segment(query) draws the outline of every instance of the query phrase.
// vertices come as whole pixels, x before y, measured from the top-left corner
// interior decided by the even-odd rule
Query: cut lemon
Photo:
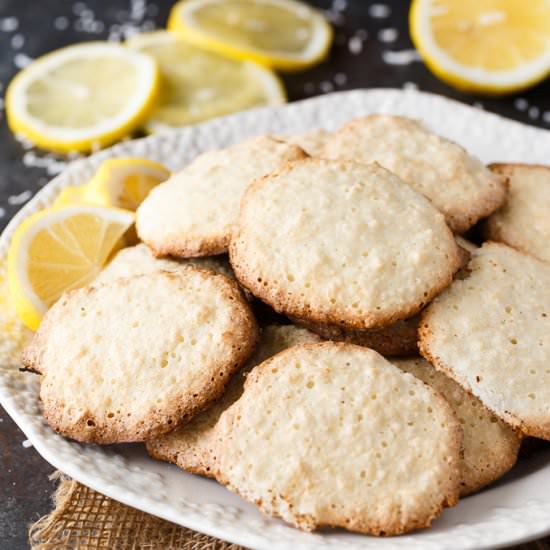
[[[38,146],[58,152],[82,151],[86,152],[113,143],[139,127],[153,107],[158,88],[158,68],[154,59],[149,56],[112,43],[92,42],[63,48],[46,55],[33,62],[18,74],[9,85],[6,96],[6,110],[8,123],[12,131],[22,135]]]
[[[166,180],[170,175],[170,171],[161,164],[147,159],[135,158],[116,158],[105,160],[101,165],[93,178],[83,188],[82,198],[84,202],[94,204],[111,207],[116,207],[128,210],[136,210],[149,193],[153,187]]]
[[[327,55],[331,45],[333,36],[332,28],[322,14],[303,3],[292,0],[185,0],[176,4],[171,11],[168,22],[168,29],[176,33],[192,44],[226,56],[241,60],[248,60],[281,70],[300,70],[311,66],[323,60]]]
[[[285,101],[285,93],[281,82],[272,71],[253,63],[233,60],[204,50],[187,43],[172,33],[160,31],[152,33],[137,35],[127,42],[128,46],[151,55],[157,60],[160,68],[162,85],[159,99],[144,127],[150,132],[159,131],[169,127],[177,127],[199,122],[206,119],[231,113],[258,106],[279,104]]]
[[[134,221],[133,213],[119,209],[112,209],[93,206],[77,206],[65,208],[50,208],[37,213],[28,218],[17,228],[12,239],[8,254],[8,277],[10,290],[18,316],[29,329],[36,330],[45,311],[66,291],[86,285],[94,279],[114,251],[123,244],[122,237]]]
[[[410,12],[410,28],[413,41],[420,54],[432,72],[441,79],[462,90],[496,94],[513,92],[530,86],[544,79],[550,72],[550,6],[547,0],[440,0],[414,0]]]

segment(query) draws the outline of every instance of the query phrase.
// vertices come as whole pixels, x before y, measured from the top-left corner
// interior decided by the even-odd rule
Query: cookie
[[[223,150],[207,152],[198,157],[184,169],[153,189],[137,211],[136,225],[138,236],[159,256],[194,257],[226,253],[232,228],[237,219],[241,197],[248,184],[255,179],[271,172],[287,162],[305,157],[305,153],[297,146],[277,141],[267,136],[261,136]]]
[[[244,368],[232,378],[222,398],[187,424],[169,433],[147,442],[147,451],[154,458],[174,463],[184,470],[193,473],[212,478],[216,457],[215,443],[216,439],[215,427],[222,412],[238,399],[242,393],[246,375],[251,368],[279,352],[296,344],[321,341],[319,337],[305,329],[290,325],[272,325],[262,328],[259,344],[252,357]]]
[[[305,133],[287,136],[277,136],[277,138],[288,143],[296,145],[306,152],[309,156],[318,157],[322,155],[325,145],[332,134],[328,131],[323,129],[315,129]]]
[[[145,244],[140,244],[120,250],[94,281],[97,284],[111,281],[120,278],[160,271],[177,272],[190,266],[212,271],[234,278],[234,274],[225,256],[183,259],[165,258],[156,258]]]
[[[462,430],[449,405],[440,395],[418,379],[401,371],[372,350],[348,344],[328,342],[295,346],[260,364],[248,375],[242,397],[221,415],[217,429],[219,440],[216,479],[259,507],[267,515],[278,517],[304,530],[327,526],[344,528],[362,533],[393,535],[428,526],[444,507],[454,505],[458,500]]]
[[[423,197],[389,171],[379,166],[310,158],[292,163],[251,185],[243,198],[239,220],[230,245],[230,261],[239,281],[256,296],[281,313],[304,320],[324,324],[336,324],[355,329],[379,328],[414,315],[452,280],[460,261],[458,247],[441,214]]]
[[[477,159],[468,154],[462,147],[429,131],[417,121],[403,117],[387,115],[371,115],[352,120],[335,133],[328,141],[323,152],[323,157],[369,163],[376,162],[395,173],[420,193],[426,196],[444,214],[448,224],[455,233],[462,233],[501,206],[506,199],[506,179],[491,172]]]
[[[419,317],[415,316],[409,319],[402,320],[381,329],[361,330],[347,329],[340,326],[315,323],[293,319],[298,324],[319,335],[325,339],[333,341],[346,342],[370,348],[385,356],[410,356],[418,353],[417,336]]]
[[[495,481],[504,475],[516,462],[521,441],[520,437],[506,424],[499,420],[485,408],[479,399],[464,390],[460,385],[444,374],[438,371],[424,359],[418,358],[394,360],[393,364],[405,371],[412,374],[429,385],[443,396],[452,407],[463,429],[463,454],[461,470],[461,497],[470,494]]]
[[[488,239],[504,243],[519,250],[550,263],[550,167],[546,166],[522,164],[495,164],[490,167],[492,171],[508,178],[509,184],[509,194],[505,205],[488,218],[485,228],[485,234]]]
[[[58,432],[77,441],[103,443],[143,441],[168,431],[189,420],[221,395],[229,379],[248,359],[256,343],[257,328],[249,307],[236,283],[225,276],[189,267],[177,273],[156,272],[83,288],[64,294],[45,316],[37,333],[23,353],[22,361],[25,366],[42,374],[40,395],[46,420]]]
[[[527,435],[550,439],[550,337],[550,265],[501,244],[487,243],[473,253],[466,278],[456,280],[426,308],[422,315],[419,333],[421,353],[438,369],[446,373],[467,390],[479,398],[495,415]]]

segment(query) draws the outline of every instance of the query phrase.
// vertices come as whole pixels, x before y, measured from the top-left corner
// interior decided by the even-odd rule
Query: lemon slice
[[[100,166],[94,177],[83,188],[82,201],[87,203],[135,211],[149,193],[153,187],[166,180],[170,175],[170,171],[161,164],[147,159],[135,158],[117,158],[105,160]]]
[[[36,330],[44,313],[64,292],[90,283],[97,275],[112,253],[122,245],[122,237],[134,221],[133,213],[118,209],[112,209],[93,206],[77,206],[65,208],[50,208],[37,213],[28,218],[17,228],[12,239],[8,254],[8,278],[10,290],[18,316],[29,329]]]
[[[153,107],[158,88],[158,68],[154,59],[141,53],[111,43],[91,42],[63,48],[46,55],[33,62],[18,74],[9,85],[6,96],[6,110],[8,123],[12,131],[22,135],[38,146],[58,152],[82,151],[86,152],[114,142],[128,134],[140,125]]]
[[[544,79],[550,72],[550,10],[547,0],[474,0],[414,0],[410,12],[410,28],[413,41],[421,56],[434,74],[451,85],[462,90],[494,94],[507,93],[523,89]]]
[[[172,33],[163,30],[151,33],[136,35],[127,42],[128,46],[151,55],[157,60],[161,73],[161,90],[158,102],[145,124],[145,128],[150,132],[160,131],[170,127],[177,127],[195,123],[214,117],[228,114],[257,106],[281,104],[285,101],[285,93],[281,82],[272,71],[253,63],[233,60],[204,50],[187,43]]]
[[[332,28],[321,13],[300,2],[292,0],[186,0],[176,4],[171,11],[168,22],[168,29],[175,32],[187,41],[196,45],[232,58],[252,61],[281,70],[299,70],[312,66],[325,58],[331,46],[333,35]]]

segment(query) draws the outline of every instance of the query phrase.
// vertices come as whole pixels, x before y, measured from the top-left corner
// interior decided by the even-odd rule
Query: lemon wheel
[[[546,0],[473,0],[414,0],[410,12],[410,26],[412,39],[421,56],[432,72],[442,80],[461,90],[493,94],[511,93],[528,87],[546,78],[550,72],[550,9]]]
[[[161,74],[161,90],[158,102],[145,123],[145,129],[149,132],[154,132],[195,123],[214,117],[228,114],[254,107],[281,104],[286,98],[284,88],[280,80],[271,70],[253,63],[234,60],[200,48],[186,42],[173,33],[161,31],[137,35],[126,42],[129,47],[151,55],[157,60]]]
[[[10,290],[18,316],[27,327],[33,330],[37,328],[44,313],[64,292],[90,283],[97,275],[112,253],[123,244],[122,236],[132,226],[134,219],[133,213],[119,209],[90,206],[77,206],[65,208],[52,208],[41,211],[27,218],[15,231],[8,253],[8,278]]]
[[[185,40],[195,45],[226,56],[241,60],[249,60],[272,68],[291,71],[305,69],[322,61],[327,55],[332,43],[333,33],[332,28],[320,12],[302,3],[291,0],[186,0],[176,4],[169,15],[168,29],[176,33]]]
[[[41,57],[22,70],[11,82],[6,93],[6,111],[8,123],[12,131],[25,137],[35,144],[46,149],[61,152],[81,151],[86,152],[115,142],[139,127],[154,105],[159,83],[158,68],[154,59],[147,55],[111,43],[91,42],[63,48]]]

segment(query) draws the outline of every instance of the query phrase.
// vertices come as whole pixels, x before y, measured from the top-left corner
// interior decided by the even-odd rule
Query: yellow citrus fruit
[[[550,6],[546,0],[413,0],[410,11],[410,28],[413,41],[422,58],[435,75],[458,89],[491,94],[504,94],[526,88],[540,81],[550,74]]]
[[[40,57],[17,74],[8,87],[6,95],[6,113],[9,126],[12,131],[23,136],[38,146],[58,152],[82,151],[86,152],[115,142],[139,127],[152,109],[157,95],[159,82],[158,68],[154,59],[147,55],[115,44],[104,42],[90,42],[67,47]]]
[[[333,40],[333,29],[321,13],[304,3],[293,0],[183,0],[174,6],[169,16],[168,29],[176,33],[185,40],[197,46],[235,59],[252,61],[272,68],[291,71],[305,69],[323,60],[327,55]]]
[[[110,207],[115,207],[135,211],[149,193],[153,187],[166,180],[170,175],[170,171],[161,164],[147,159],[137,158],[114,158],[105,160],[100,166],[93,178],[83,188],[82,199],[85,203],[94,204]]]
[[[134,213],[119,209],[84,205],[64,208],[49,208],[32,215],[19,225],[13,236],[8,253],[8,278],[10,291],[19,318],[29,329],[36,330],[45,311],[66,291],[86,285],[94,279],[114,251],[123,245],[122,237],[134,222]]]
[[[283,85],[279,79],[271,70],[250,62],[234,60],[189,44],[173,33],[164,31],[136,35],[127,42],[128,46],[148,54],[157,60],[161,75],[161,89],[159,99],[145,125],[145,129],[150,132],[196,123],[214,117],[224,115],[258,106],[273,105],[283,103],[286,97]]]

